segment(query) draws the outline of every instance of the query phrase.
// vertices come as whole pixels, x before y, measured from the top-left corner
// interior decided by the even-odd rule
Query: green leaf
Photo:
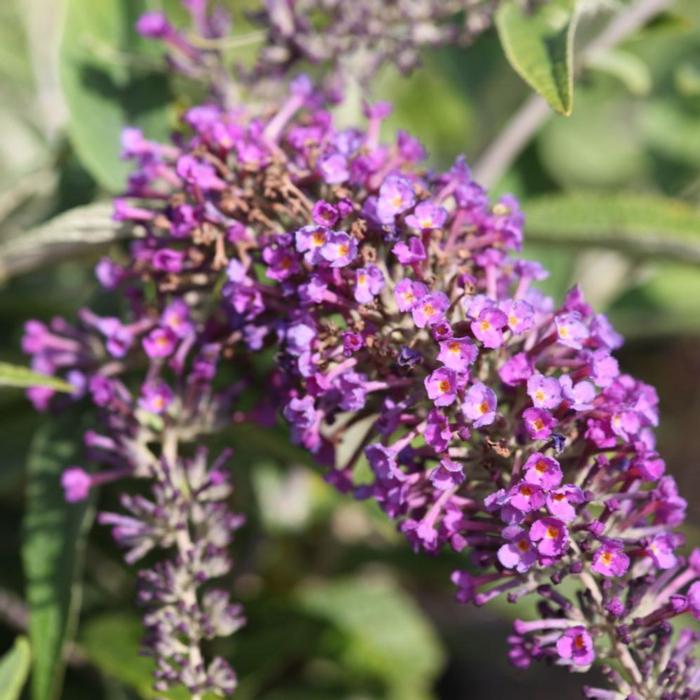
[[[532,13],[527,13],[516,0],[508,0],[500,6],[496,16],[496,24],[501,43],[507,59],[518,74],[549,103],[552,108],[559,113],[567,116],[571,114],[573,106],[573,45],[577,19],[574,0],[552,0]]]
[[[160,69],[155,46],[158,42],[148,42],[139,37],[134,27],[139,15],[147,8],[143,0],[127,2],[120,0],[67,0],[65,25],[59,60],[62,89],[70,112],[69,135],[83,164],[105,188],[115,191],[123,189],[130,166],[119,158],[120,134],[125,125],[141,127],[149,138],[163,139],[167,136],[169,124],[168,107],[170,96],[166,74]]]
[[[25,683],[29,670],[31,653],[29,643],[26,637],[21,636],[15,639],[14,647],[0,659],[0,700],[18,700]]]
[[[8,363],[0,362],[0,386],[5,386],[21,388],[34,387],[46,387],[56,390],[70,393],[74,390],[73,386],[66,382],[54,377],[35,372],[25,367],[14,365]]]
[[[297,595],[304,609],[329,620],[350,639],[343,663],[362,672],[371,672],[384,679],[389,685],[389,697],[398,700],[426,700],[432,696],[430,689],[443,663],[443,655],[439,642],[426,619],[411,599],[392,580],[368,579],[343,580],[304,586]]]
[[[61,695],[67,645],[72,640],[80,607],[84,541],[91,522],[93,510],[89,502],[70,504],[65,501],[60,483],[60,476],[64,468],[75,461],[81,443],[75,415],[67,415],[61,420],[53,419],[38,431],[30,447],[27,464],[27,502],[23,533],[22,553],[26,583],[26,597],[30,611],[29,633],[33,654],[31,688],[33,700],[51,700]]]
[[[579,193],[538,198],[525,202],[523,207],[526,219],[527,240],[531,242],[615,249],[637,256],[663,257],[697,265],[700,261],[700,210],[681,201],[654,195],[623,194],[617,195]]]

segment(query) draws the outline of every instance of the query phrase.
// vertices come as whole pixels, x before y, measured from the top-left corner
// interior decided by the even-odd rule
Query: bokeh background
[[[523,700],[579,698],[580,679],[557,669],[535,668],[522,674],[507,667],[505,639],[512,619],[528,611],[503,603],[482,611],[455,605],[448,574],[461,563],[459,556],[417,557],[374,506],[348,501],[331,492],[303,453],[289,446],[283,429],[270,433],[239,426],[216,439],[235,448],[236,505],[249,519],[237,542],[235,576],[229,583],[246,607],[249,626],[224,645],[242,677],[239,700],[475,700],[517,697]],[[42,253],[53,232],[39,225],[74,207],[107,199],[119,186],[126,168],[117,158],[119,128],[136,122],[153,135],[165,136],[181,109],[198,97],[194,88],[177,84],[162,67],[158,50],[133,35],[133,22],[146,3],[134,0],[94,0],[72,15],[62,35],[64,4],[61,0],[1,0],[0,5],[0,360],[22,363],[18,344],[25,319],[71,316],[85,303],[108,309],[110,301],[99,296],[91,268],[98,256],[121,244],[95,245],[87,229],[61,249],[61,255]],[[630,196],[673,197],[695,208],[700,202],[700,8],[696,0],[679,2],[578,78],[573,116],[548,118],[494,189],[517,193],[532,216],[532,236],[591,222],[591,238],[598,229],[596,202]],[[699,543],[700,509],[700,272],[695,261],[646,255],[632,245],[616,245],[616,228],[607,221],[599,247],[528,243],[524,255],[542,260],[553,273],[542,285],[558,299],[574,283],[580,283],[596,307],[608,314],[628,340],[619,355],[623,368],[657,387],[661,402],[660,449],[689,502],[688,539]],[[388,67],[378,78],[373,92],[397,105],[385,129],[408,128],[430,148],[432,165],[446,166],[460,152],[474,163],[531,93],[504,59],[494,32],[487,32],[472,47],[435,50],[425,54],[422,68],[406,79]],[[105,531],[95,527],[87,539],[82,610],[62,698],[117,700],[152,697],[149,660],[138,656],[140,626],[133,604],[134,579]],[[36,433],[56,419],[35,413],[20,391],[0,391],[0,654],[26,624],[21,556],[27,465]],[[358,115],[357,86],[341,116],[349,121]],[[242,10],[255,4],[234,2],[238,29],[246,30]],[[581,203],[576,216],[560,202],[575,195]],[[594,34],[600,24],[593,18],[582,31]],[[99,507],[109,506],[114,496],[101,494]],[[90,422],[90,416],[70,416],[69,422]],[[248,60],[244,51],[231,61]]]

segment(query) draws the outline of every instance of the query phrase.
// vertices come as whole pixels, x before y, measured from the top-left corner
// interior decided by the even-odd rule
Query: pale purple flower
[[[172,402],[174,397],[173,393],[169,386],[163,381],[152,381],[145,383],[142,387],[141,396],[139,400],[139,404],[141,408],[151,413],[158,414],[165,413]]]
[[[534,321],[534,309],[527,301],[521,300],[513,300],[509,299],[501,303],[500,308],[507,317],[507,324],[511,331],[516,334],[524,333],[528,331],[533,327]]]
[[[436,324],[443,320],[445,312],[449,306],[449,299],[443,292],[434,292],[421,297],[414,305],[411,310],[414,323],[418,328],[422,328]]]
[[[464,400],[462,404],[462,410],[467,420],[471,421],[475,428],[489,425],[493,423],[496,417],[497,400],[495,392],[490,388],[480,382],[475,382],[465,393]]]
[[[457,378],[455,372],[446,368],[441,368],[434,371],[425,378],[424,382],[427,393],[436,406],[447,406],[452,404],[457,398]]]
[[[578,312],[571,312],[558,315],[554,318],[558,339],[561,344],[574,349],[581,349],[584,343],[589,336],[589,331]]]
[[[538,485],[547,491],[557,488],[561,483],[563,477],[561,468],[558,462],[554,459],[539,452],[536,452],[529,457],[523,466],[524,474],[524,478],[527,482]]]
[[[386,224],[390,224],[394,222],[395,217],[413,206],[415,201],[415,195],[411,181],[405,177],[398,175],[389,175],[384,181],[380,188],[377,204],[377,214],[381,223]]]
[[[396,284],[394,290],[394,294],[399,310],[403,312],[409,311],[424,297],[428,294],[428,289],[424,284],[405,278]]]
[[[653,536],[647,545],[645,551],[652,559],[657,567],[661,569],[669,569],[677,565],[677,557],[674,551],[675,547],[674,539],[671,535],[665,534]]]
[[[354,292],[354,299],[360,303],[365,304],[369,303],[380,293],[385,284],[383,272],[376,265],[370,265],[356,270],[355,275],[356,282]]]
[[[551,515],[565,522],[570,522],[576,518],[577,513],[576,506],[584,503],[585,499],[583,492],[579,487],[572,484],[565,484],[565,485],[547,494],[546,505]]]
[[[171,355],[175,348],[176,342],[176,336],[170,328],[157,327],[144,337],[142,341],[143,347],[148,357],[154,359],[167,357]]]
[[[538,510],[545,504],[545,492],[540,486],[523,481],[512,486],[508,493],[508,503],[514,508],[524,513]]]
[[[530,569],[537,561],[537,553],[530,540],[526,531],[518,527],[511,527],[506,538],[508,540],[506,544],[502,545],[497,552],[497,557],[502,566],[507,569],[514,569],[519,573],[524,573]]]
[[[532,541],[537,543],[538,552],[542,555],[548,557],[557,557],[564,553],[568,546],[568,531],[564,523],[560,519],[549,517],[544,517],[534,522],[530,529],[529,534]]]
[[[531,358],[524,352],[520,352],[508,359],[500,368],[498,372],[503,383],[509,386],[516,386],[525,382],[531,377],[534,370]]]
[[[357,254],[357,242],[355,238],[344,232],[331,232],[321,250],[321,256],[330,263],[331,267],[337,268],[349,265],[355,258]]]
[[[328,184],[340,184],[348,180],[350,173],[348,166],[348,162],[345,156],[339,153],[333,153],[320,159],[318,165],[319,170],[324,181]]]
[[[425,200],[417,204],[412,214],[406,216],[406,221],[407,225],[419,230],[429,230],[442,228],[447,218],[447,212],[442,206],[436,205],[431,200]]]
[[[503,342],[503,330],[507,325],[507,318],[505,314],[497,308],[491,307],[487,307],[480,312],[478,318],[471,323],[471,329],[475,337],[482,342],[485,347],[492,349],[500,347]]]
[[[88,497],[92,483],[90,475],[83,469],[79,467],[71,467],[64,470],[61,479],[61,485],[64,491],[65,500],[69,502],[77,502],[85,500]]]
[[[417,237],[409,237],[408,242],[400,241],[395,244],[392,250],[401,264],[406,265],[412,264],[426,259],[426,253],[425,248],[421,240]]]
[[[545,410],[533,407],[526,409],[523,413],[524,424],[527,432],[531,439],[541,440],[549,437],[552,433],[553,428],[556,424],[555,420],[549,412]]]
[[[463,467],[460,463],[449,459],[443,459],[430,473],[430,478],[431,482],[438,490],[442,491],[456,487],[464,481],[465,477]]]
[[[466,372],[469,366],[477,359],[478,351],[473,342],[467,338],[452,338],[440,343],[440,351],[436,359],[443,363],[446,367],[459,372]]]
[[[546,377],[539,373],[535,373],[527,380],[527,392],[533,403],[536,408],[552,409],[558,407],[561,402],[561,388],[558,379],[553,377]]]
[[[563,396],[575,411],[586,411],[592,408],[596,393],[594,385],[588,381],[582,381],[574,383],[570,375],[566,374],[559,378],[560,385]]]
[[[625,574],[629,568],[630,560],[628,556],[624,551],[623,543],[612,540],[606,540],[601,545],[593,554],[592,559],[591,569],[602,576],[607,577],[619,577]]]

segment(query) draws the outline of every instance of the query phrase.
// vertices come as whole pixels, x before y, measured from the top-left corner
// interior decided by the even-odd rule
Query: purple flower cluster
[[[191,18],[191,26],[186,30],[176,28],[163,13],[155,11],[144,14],[136,27],[143,36],[161,41],[167,49],[168,62],[173,69],[187,76],[210,85],[219,99],[226,103],[241,83],[254,93],[267,97],[279,94],[279,88],[286,85],[290,76],[312,67],[318,73],[329,96],[340,94],[351,77],[365,84],[385,65],[392,65],[406,75],[419,65],[421,50],[443,46],[467,46],[491,26],[501,0],[355,0],[349,3],[338,0],[266,0],[260,9],[249,13],[249,20],[260,30],[230,37],[231,17],[223,4],[209,3],[205,0],[182,0]],[[252,65],[240,60],[232,69],[227,50],[228,46],[239,48],[256,46]],[[318,166],[328,171],[329,178],[342,177],[343,169],[342,159],[330,155]],[[516,0],[525,9],[534,9],[542,0]]]
[[[151,143],[132,130],[125,135],[125,155],[138,164],[115,215],[141,229],[127,264],[100,262],[97,276],[107,289],[119,289],[130,302],[128,322],[82,312],[78,330],[62,322],[28,324],[25,345],[38,369],[65,375],[106,414],[107,434],[88,441],[111,469],[98,477],[103,481],[125,469],[155,479],[154,501],[126,498],[127,516],[104,516],[133,559],[154,546],[179,549],[173,567],[189,571],[191,591],[202,575],[219,576],[228,569],[219,559],[233,523],[222,507],[218,470],[172,456],[171,433],[186,442],[223,425],[239,385],[213,380],[224,375],[220,360],[234,357],[234,366],[269,345],[279,352],[260,412],[276,404],[292,427],[292,436],[328,468],[328,482],[360,499],[374,499],[418,551],[435,553],[446,547],[465,554],[465,569],[454,573],[459,601],[481,605],[503,594],[511,603],[528,594],[540,596],[540,619],[518,623],[510,640],[510,658],[519,668],[544,658],[578,671],[602,658],[612,690],[587,688],[588,697],[681,700],[700,691],[700,670],[692,655],[697,633],[671,634],[670,620],[687,612],[700,616],[699,553],[687,559],[678,552],[685,505],[654,446],[658,399],[653,388],[621,372],[612,353],[623,341],[604,316],[595,312],[574,288],[559,307],[532,284],[547,274],[538,263],[515,256],[522,243],[523,218],[512,196],[492,204],[461,158],[445,173],[424,169],[421,143],[403,132],[386,145],[378,137],[388,105],[367,106],[367,130],[337,128],[308,80],[301,76],[277,111],[263,116],[206,104],[184,114],[187,130],[170,146]],[[146,623],[155,636],[161,682],[181,681],[199,690],[225,681],[190,652],[213,624],[208,599],[171,593],[183,580],[167,567],[145,574],[145,601],[157,603]],[[91,484],[73,470],[63,478],[69,497],[78,497]],[[136,391],[118,377],[137,366],[147,359],[148,373]],[[53,400],[46,389],[31,396],[40,407]],[[239,616],[233,608],[224,627],[233,631]],[[157,458],[149,450],[154,438],[163,446]],[[196,637],[182,639],[185,619]],[[335,463],[341,444],[349,460]],[[194,539],[180,538],[185,522]]]

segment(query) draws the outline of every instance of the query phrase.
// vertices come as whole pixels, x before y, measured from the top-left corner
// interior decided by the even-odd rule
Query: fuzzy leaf
[[[577,20],[573,0],[551,0],[532,13],[525,12],[516,0],[508,0],[500,6],[496,16],[496,24],[502,47],[508,60],[517,73],[548,102],[551,107],[559,113],[568,116],[573,110],[573,44]]]
[[[18,700],[25,683],[29,670],[31,653],[28,641],[23,635],[15,639],[14,646],[0,660],[0,700]]]
[[[525,202],[523,207],[526,218],[527,240],[531,242],[616,249],[638,256],[658,256],[700,265],[700,210],[681,201],[658,196],[629,194],[616,195],[580,193],[543,197]]]
[[[36,387],[45,387],[69,393],[73,391],[74,387],[68,383],[54,377],[35,372],[25,367],[2,362],[0,362],[0,387],[4,386],[21,388]]]
[[[53,700],[61,695],[67,645],[73,637],[81,599],[81,577],[85,536],[92,519],[92,508],[89,503],[68,504],[64,499],[60,483],[60,476],[64,468],[75,461],[80,443],[75,424],[75,415],[67,415],[61,420],[54,419],[38,431],[30,447],[27,464],[27,501],[24,525],[22,553],[26,583],[26,597],[30,611],[29,633],[33,654],[31,689],[32,700]]]
[[[123,189],[130,166],[119,158],[120,134],[126,125],[141,127],[149,138],[164,139],[168,133],[168,107],[170,96],[166,75],[159,67],[157,42],[148,42],[137,35],[134,26],[139,16],[147,8],[144,0],[125,2],[118,0],[67,0],[65,27],[59,60],[63,93],[70,112],[69,135],[83,164],[102,185],[113,192]]]
[[[323,584],[305,586],[298,595],[304,610],[331,621],[349,640],[344,663],[361,671],[372,671],[389,683],[389,697],[404,700],[426,700],[431,697],[430,689],[442,665],[442,650],[431,628],[413,601],[390,580],[341,580]]]

